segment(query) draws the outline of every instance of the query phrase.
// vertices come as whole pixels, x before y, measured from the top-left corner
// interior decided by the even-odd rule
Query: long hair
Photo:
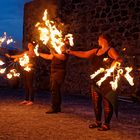
[[[98,36],[106,40],[107,41],[109,46],[111,46],[112,42],[111,44],[111,36],[108,34],[102,33],[104,34],[101,34]]]

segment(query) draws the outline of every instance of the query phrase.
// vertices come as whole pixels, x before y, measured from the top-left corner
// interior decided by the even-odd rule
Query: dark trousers
[[[33,81],[34,71],[32,70],[28,72],[26,71],[23,72],[23,80],[25,92],[25,100],[30,101],[34,101],[34,94],[33,85]]]
[[[64,80],[65,72],[65,71],[60,69],[58,70],[52,70],[51,73],[50,81],[51,85],[51,97],[52,109],[56,110],[57,111],[61,110],[61,86]]]
[[[99,93],[95,91],[93,91],[92,96],[93,103],[94,107],[95,117],[96,117],[96,121],[101,121],[102,113],[102,100],[103,102],[104,111],[105,123],[109,124],[111,120],[113,113],[113,107],[109,101]]]

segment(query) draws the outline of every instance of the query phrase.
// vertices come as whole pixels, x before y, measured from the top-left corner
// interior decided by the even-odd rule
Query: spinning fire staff
[[[15,62],[14,62],[9,59],[9,60],[5,62],[5,60],[3,60],[5,56],[5,51],[8,51],[8,47],[11,46],[11,43],[15,43],[15,42],[11,37],[7,36],[6,32],[3,33],[5,34],[1,37],[0,38],[0,50],[1,48],[0,55],[2,60],[0,60],[0,72],[1,76],[3,76],[7,75],[7,78],[10,79],[13,77],[18,77],[20,76],[20,72],[19,74],[16,68],[15,70],[16,64],[15,66]],[[12,67],[13,69],[10,68]]]
[[[34,101],[34,96],[33,81],[34,76],[35,62],[35,58],[37,54],[37,52],[35,48],[38,46],[34,47],[32,43],[28,43],[28,51],[26,51],[23,53],[19,55],[11,55],[11,56],[8,54],[6,54],[6,56],[12,59],[14,59],[15,63],[17,60],[20,64],[22,68],[23,67],[24,68],[23,73],[23,77],[25,92],[25,100],[19,103],[21,104],[32,105]]]
[[[106,38],[108,37],[104,35],[100,35],[98,41],[100,48],[96,48],[88,51],[82,52],[84,51],[77,51],[67,50],[66,52],[71,55],[74,55],[78,57],[85,58],[89,58],[91,57],[93,61],[93,65],[92,65],[94,73],[95,74],[91,76],[93,80],[92,81],[92,98],[94,106],[94,110],[96,119],[95,122],[89,125],[89,128],[98,128],[98,130],[103,131],[109,130],[110,128],[110,123],[113,113],[113,108],[115,111],[117,116],[117,97],[114,90],[112,90],[112,86],[108,83],[113,80],[112,77],[110,77],[111,74],[114,70],[116,66],[122,62],[122,60],[114,48],[111,47],[109,43],[109,38]],[[104,111],[104,115],[105,119],[103,124],[101,120],[102,116],[102,102],[103,100]],[[103,72],[106,71],[108,72],[105,75],[106,80],[102,79],[100,78],[104,75]],[[110,70],[106,70],[107,67],[110,66],[111,64],[111,66]],[[95,84],[101,79],[101,83]],[[105,58],[107,58],[106,61],[105,60],[104,62]],[[100,75],[98,74],[101,73]]]
[[[48,15],[48,14],[47,10],[45,10],[44,15],[42,19],[43,21],[42,23],[38,22],[35,26],[38,30],[39,31],[40,39],[44,45],[50,49],[53,49],[57,52],[55,53],[62,54],[61,48],[65,45],[65,40],[67,40],[68,38],[69,42],[69,46],[73,47],[72,46],[74,45],[73,40],[73,36],[72,34],[68,34],[64,36],[63,35],[62,31],[57,29],[57,28],[54,21],[49,20]]]

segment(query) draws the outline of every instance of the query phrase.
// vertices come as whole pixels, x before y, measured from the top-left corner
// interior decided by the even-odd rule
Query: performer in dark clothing
[[[23,81],[25,92],[25,100],[19,103],[21,104],[32,105],[34,101],[34,92],[33,83],[35,64],[35,56],[34,47],[32,43],[28,43],[28,48],[29,50],[19,55],[15,55],[9,56],[11,55],[6,54],[6,56],[16,60],[13,61],[18,61],[20,58],[24,56],[24,54],[27,54],[29,58],[29,64],[26,65],[32,69],[29,71],[23,70]]]
[[[50,77],[51,91],[51,101],[52,99],[51,104],[52,102],[51,108],[45,113],[56,113],[61,112],[61,87],[64,80],[65,75],[65,71],[67,56],[67,54],[57,54],[55,51],[51,50],[51,54],[38,53],[40,54],[38,55],[45,59],[53,61],[51,63],[51,73]]]
[[[102,77],[99,77],[104,75],[99,75],[101,76],[97,76],[97,78],[93,79],[92,90],[92,99],[93,101],[94,109],[96,120],[95,122],[89,125],[89,128],[98,128],[98,130],[105,131],[110,129],[110,123],[113,113],[113,108],[115,109],[117,100],[115,92],[112,89],[109,83],[110,79],[110,77],[105,81],[104,81],[100,87],[96,85],[96,82]],[[97,48],[87,51],[84,52],[80,51],[75,51],[67,50],[67,53],[78,57],[85,58],[92,58],[93,62],[94,62],[93,67],[93,73],[99,69],[100,68],[105,67],[103,68],[107,68],[111,65],[110,64],[113,66],[117,61],[122,62],[122,60],[119,56],[115,49],[109,46],[109,44],[105,35],[100,35],[98,41],[98,43],[101,48]],[[102,102],[103,100],[105,122],[102,124],[101,120],[102,114]],[[104,62],[104,58],[108,59],[108,61]]]
[[[61,94],[60,89],[62,84],[64,80],[65,75],[65,71],[66,59],[64,60],[59,60],[58,58],[54,57],[53,57],[51,65],[51,75],[50,77],[51,87],[52,103],[52,109],[59,112],[61,111]]]

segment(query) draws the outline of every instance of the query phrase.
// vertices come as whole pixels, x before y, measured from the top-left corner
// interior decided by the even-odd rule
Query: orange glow
[[[38,43],[35,47],[34,51],[36,56],[39,56],[38,50],[39,46]]]
[[[112,91],[113,89],[115,91],[118,87],[118,82],[120,78],[120,74],[121,76],[123,74],[123,70],[122,69],[118,69],[120,70],[117,70],[117,74],[113,82],[112,80],[110,83],[112,87]]]
[[[4,69],[0,69],[0,74],[4,74],[6,69],[7,68],[2,68]]]
[[[31,69],[29,66],[27,66],[23,69],[28,72],[32,70]]]
[[[106,69],[106,75],[105,73],[104,77],[101,78],[96,84],[99,86],[101,86],[102,82],[106,80],[107,77],[111,76],[111,73],[113,73],[116,67],[117,66],[121,64],[118,62],[116,62],[110,69]]]
[[[13,77],[11,73],[8,73],[7,76],[8,79],[11,79]]]
[[[131,86],[135,85],[134,84],[133,77],[130,76],[130,72],[134,69],[131,67],[127,67],[123,68],[126,70],[124,70],[121,68],[120,67],[121,63],[120,62],[116,62],[110,69],[107,69],[101,68],[94,73],[95,74],[90,75],[91,79],[93,79],[98,75],[101,73],[106,72],[104,76],[105,77],[103,77],[97,82],[95,83],[99,86],[101,86],[102,82],[103,82],[105,81],[107,77],[112,76],[111,74],[116,70],[117,72],[116,76],[113,78],[113,81],[110,81],[110,82],[112,89],[113,90],[115,91],[118,87],[118,82],[120,78],[120,76],[124,76]],[[126,72],[124,75],[124,71]]]
[[[72,34],[68,34],[65,36],[65,40],[67,38],[69,40],[70,46],[74,46],[73,37],[73,35]]]
[[[6,42],[7,45],[13,42],[13,39],[11,38],[7,38],[7,36],[6,32],[4,32],[4,36],[2,37],[0,37],[0,47],[2,43],[5,42]]]
[[[93,79],[98,75],[101,73],[102,73],[106,70],[103,68],[101,68],[94,73],[95,74],[90,75],[91,79]]]
[[[19,62],[22,67],[23,67],[29,63],[29,58],[27,54],[25,52],[24,56],[19,59]]]
[[[1,59],[0,61],[0,65],[1,67],[4,63],[5,64]]]
[[[14,77],[19,77],[20,75],[21,74],[16,72],[18,71],[15,69],[14,69],[10,70],[10,71],[7,75],[8,80],[9,79],[12,79]]]
[[[126,51],[126,48],[123,48],[122,51]]]
[[[28,72],[32,69],[28,66],[29,62],[29,57],[25,52],[24,56],[19,59],[19,62],[22,67],[24,67],[24,70],[28,71]]]
[[[127,80],[131,86],[134,86],[134,82],[132,76],[131,78],[130,72],[134,69],[131,67],[126,67],[125,70],[126,70],[126,74],[124,76]]]
[[[64,46],[65,45],[62,33],[62,31],[57,29],[57,28],[54,22],[49,20],[48,17],[48,12],[49,11],[45,10],[44,15],[42,19],[45,24],[45,27],[42,27],[42,23],[41,25],[39,22],[34,26],[37,27],[40,33],[40,39],[43,43],[45,45],[49,44],[49,48],[51,48],[55,49],[55,51],[59,54],[63,53],[61,51],[62,46]],[[69,33],[68,37],[70,40],[70,44],[73,45],[74,45],[72,37],[71,33],[70,35]]]
[[[105,62],[110,58],[104,58],[103,61]]]

